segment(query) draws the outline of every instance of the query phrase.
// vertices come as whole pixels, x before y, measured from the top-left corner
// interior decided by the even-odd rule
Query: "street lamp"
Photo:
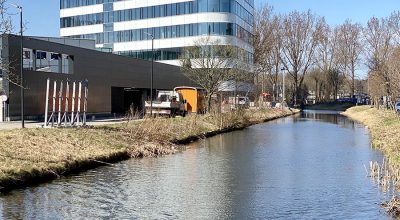
[[[152,117],[153,101],[153,79],[154,63],[154,36],[152,34],[145,32],[144,33],[151,37],[152,41],[152,49],[151,64],[151,68],[150,87],[150,105],[150,114]]]
[[[283,78],[282,85],[282,107],[285,101],[285,74],[286,73],[282,72],[282,80]],[[285,67],[284,67],[280,69],[282,70],[281,71],[289,70]]]
[[[22,6],[16,5],[17,4],[8,3],[12,6],[18,9],[19,9],[20,15],[20,48],[21,52],[20,57],[20,79],[21,85],[20,83],[21,97],[21,116],[22,128],[26,127],[25,126],[24,115],[24,94],[23,75],[23,15]]]

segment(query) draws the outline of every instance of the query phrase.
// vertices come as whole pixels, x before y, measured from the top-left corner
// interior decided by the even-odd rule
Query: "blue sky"
[[[267,0],[255,0],[258,6],[267,3],[274,7],[276,13],[286,13],[295,10],[302,11],[310,9],[315,13],[321,16],[325,16],[328,23],[334,25],[342,23],[348,18],[353,21],[365,24],[368,19],[373,16],[380,17],[388,16],[393,10],[400,10],[400,0]],[[10,2],[22,5],[24,8],[24,19],[27,23],[27,30],[25,34],[39,36],[59,36],[59,0],[9,0]],[[15,17],[18,23],[19,17]]]
[[[396,10],[400,10],[400,0],[267,0],[269,1],[258,0],[258,5],[267,3],[274,7],[274,11],[278,13],[286,13],[294,10],[305,11],[309,9],[320,16],[324,16],[329,24],[334,25],[341,24],[347,19],[360,23],[364,26],[372,16],[379,17],[386,17]]]

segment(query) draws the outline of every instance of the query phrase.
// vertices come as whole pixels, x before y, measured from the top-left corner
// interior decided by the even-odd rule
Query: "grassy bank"
[[[373,146],[380,150],[388,157],[391,164],[394,165],[400,165],[400,117],[392,111],[384,110],[379,110],[375,108],[371,108],[370,106],[359,106],[357,107],[353,107],[349,109],[345,112],[343,114],[357,121],[361,122],[366,125],[369,129],[371,133]]]
[[[179,146],[188,142],[220,133],[243,128],[258,123],[293,114],[295,112],[276,110],[249,110],[224,114],[193,115],[185,118],[163,118],[136,120],[120,124],[83,128],[35,129],[21,129],[1,131],[0,136],[0,184],[1,190],[7,190],[54,179],[67,174],[89,169],[93,167],[131,158],[154,156],[174,153]]]

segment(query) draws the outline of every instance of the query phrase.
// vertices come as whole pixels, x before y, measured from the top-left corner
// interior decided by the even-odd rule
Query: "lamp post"
[[[10,3],[8,3],[12,6],[18,9],[19,9],[20,15],[20,48],[21,52],[20,57],[20,80],[21,106],[21,125],[23,129],[25,127],[24,114],[24,94],[23,75],[23,15],[22,6],[17,5]]]
[[[152,41],[152,48],[151,65],[151,69],[150,86],[150,104],[150,114],[152,117],[153,103],[153,79],[154,63],[154,36],[152,34],[145,32],[144,33],[151,37]]]

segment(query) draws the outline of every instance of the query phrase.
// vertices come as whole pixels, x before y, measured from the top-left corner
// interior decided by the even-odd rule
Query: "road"
[[[110,119],[100,119],[92,121],[87,122],[87,125],[91,125],[95,126],[111,124],[122,123],[128,121],[124,118],[112,118]],[[12,121],[10,122],[0,122],[0,130],[6,130],[17,129],[21,128],[21,121]],[[43,122],[33,121],[25,121],[25,127],[28,128],[38,128],[42,127],[44,123]]]

